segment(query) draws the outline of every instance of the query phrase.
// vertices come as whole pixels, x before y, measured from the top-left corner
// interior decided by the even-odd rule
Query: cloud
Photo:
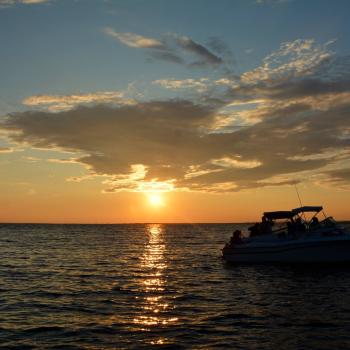
[[[131,104],[111,103],[109,98],[89,98],[84,95],[75,100],[69,96],[37,98],[33,96],[33,105],[49,102],[54,104],[73,100],[74,108],[56,111],[31,111],[10,114],[0,122],[0,127],[12,142],[48,149],[55,148],[79,153],[71,157],[74,161],[85,164],[91,176],[98,175],[105,176],[106,192],[178,189],[185,191],[227,192],[269,186],[291,185],[296,181],[312,181],[333,184],[350,182],[347,167],[350,162],[350,107],[349,60],[334,55],[326,45],[317,45],[313,40],[298,40],[290,43],[285,43],[275,52],[269,55],[260,66],[235,80],[224,78],[211,81],[204,79],[163,79],[152,82],[168,89],[188,89],[197,90],[198,98],[192,98],[142,102],[135,101]],[[201,99],[210,84],[220,87],[221,94],[215,99]],[[87,101],[93,102],[86,106],[80,104]]]
[[[117,39],[124,44],[130,47],[137,48],[152,48],[159,49],[165,46],[158,40],[141,36],[133,33],[123,33],[117,32],[111,28],[109,27],[108,27],[104,29],[104,32],[108,35]]]
[[[116,107],[107,106],[79,107],[75,109],[56,113],[44,112],[29,112],[13,114],[6,119],[1,126],[10,133],[12,141],[20,143],[28,143],[35,147],[48,148],[59,148],[87,154],[75,160],[87,165],[95,174],[112,176],[113,180],[109,190],[128,190],[139,188],[140,184],[154,181],[158,183],[170,183],[177,188],[206,191],[229,191],[262,186],[269,178],[279,175],[321,169],[334,160],[325,158],[293,159],[294,155],[305,156],[314,154],[330,148],[341,150],[350,147],[350,140],[339,137],[340,131],[349,128],[349,104],[341,107],[315,114],[287,110],[276,111],[276,116],[241,130],[227,133],[214,133],[207,132],[215,120],[216,110],[208,107],[196,105],[189,101],[175,100]],[[138,171],[139,177],[133,178],[136,164],[143,172]]]
[[[259,82],[265,82],[302,77],[310,75],[316,71],[320,66],[328,61],[332,55],[328,48],[332,41],[322,45],[318,44],[317,45],[313,39],[298,39],[294,41],[282,43],[279,49],[264,58],[262,65],[251,71],[242,74],[241,78],[242,84],[256,84]]]
[[[20,0],[19,2],[26,4],[35,4],[47,2],[50,0]]]
[[[231,105],[258,102],[257,108],[241,111],[247,120],[252,119],[259,120],[272,117],[281,109],[290,110],[296,109],[327,110],[333,106],[346,104],[350,95],[350,57],[337,57],[329,48],[333,40],[322,45],[310,39],[306,40],[299,39],[292,42],[283,43],[278,50],[265,58],[262,65],[250,71],[243,73],[239,79],[232,82],[232,85],[228,87],[225,99]]]
[[[186,65],[186,61],[183,58],[176,54],[167,50],[159,51],[155,51],[155,50],[150,53],[150,54],[152,58],[178,64]]]
[[[339,188],[346,189],[350,189],[350,167],[346,167],[348,168],[343,168],[332,170],[323,173],[326,177],[325,182],[334,186],[336,186]]]
[[[220,92],[221,95],[214,95],[229,104],[247,103],[258,100],[262,102],[309,98],[316,98],[322,95],[329,99],[330,95],[339,97],[341,93],[348,93],[350,83],[350,57],[338,57],[329,49],[334,40],[321,44],[312,39],[299,39],[282,43],[278,49],[264,58],[261,65],[238,76],[227,75],[215,81],[196,79],[160,79],[155,82],[168,89],[188,88],[190,84],[201,88],[200,92],[208,91],[212,93]],[[188,47],[192,47],[191,42],[186,40],[182,37],[176,37],[177,43],[182,40]],[[227,86],[226,97],[216,88]],[[197,65],[194,60],[191,65]]]
[[[243,161],[239,159],[241,157],[237,156],[238,159],[227,157],[216,159],[211,160],[211,163],[215,165],[219,166],[223,168],[236,168],[249,169],[258,167],[262,165],[261,161],[251,160],[247,161]]]
[[[255,2],[258,4],[268,4],[273,5],[277,4],[277,5],[281,4],[285,4],[290,2],[293,0],[256,0]]]
[[[199,60],[192,63],[190,64],[193,65],[206,65],[204,64],[218,65],[222,63],[222,59],[211,52],[206,48],[202,45],[185,36],[179,36],[181,37],[176,37],[176,41],[179,46],[180,47],[186,51],[188,51],[196,55],[199,59]]]
[[[7,7],[12,6],[18,4],[25,4],[30,5],[34,4],[47,3],[51,1],[49,0],[0,0],[0,8],[3,7]]]
[[[14,149],[9,147],[0,147],[0,154],[9,153],[13,153],[14,151]]]
[[[80,150],[89,154],[79,160],[89,165],[99,173],[114,174],[129,172],[129,167],[134,164],[141,164],[162,167],[166,163],[172,164],[174,156],[170,153],[172,145],[178,141],[182,142],[181,152],[186,153],[189,146],[194,140],[201,143],[198,127],[203,124],[207,124],[211,117],[211,110],[185,101],[169,101],[167,102],[152,102],[130,106],[113,107],[100,105],[88,108],[81,106],[72,110],[54,113],[33,111],[24,113],[18,113],[8,117],[2,125],[6,130],[16,132],[10,137],[18,142],[27,142],[36,147],[46,148],[57,147],[68,150]],[[182,163],[181,158],[177,162]]]
[[[231,50],[228,46],[221,38],[217,37],[211,37],[207,40],[206,44],[209,48],[218,54],[221,55],[232,58],[232,54],[233,55]]]
[[[180,36],[176,34],[167,34],[160,40],[146,37],[133,33],[116,32],[113,28],[108,27],[104,29],[104,33],[116,39],[125,45],[133,48],[146,49],[151,58],[184,65],[191,67],[218,66],[224,62],[222,58],[211,51],[203,45],[186,36]],[[227,54],[228,50],[220,40],[212,38],[209,43],[216,51],[223,53],[225,51]],[[190,56],[190,61],[188,58]]]
[[[98,92],[82,94],[64,95],[36,95],[25,98],[22,102],[25,105],[35,107],[43,107],[51,111],[59,111],[71,109],[79,105],[85,105],[100,103],[123,104],[133,104],[135,101],[129,98],[126,98],[124,92],[114,91],[105,91],[103,92]]]
[[[152,83],[156,85],[159,85],[167,89],[172,89],[176,90],[181,89],[194,89],[198,92],[200,93],[206,91],[208,88],[208,78],[201,78],[199,79],[185,79],[181,80],[177,79],[161,79],[153,81]]]

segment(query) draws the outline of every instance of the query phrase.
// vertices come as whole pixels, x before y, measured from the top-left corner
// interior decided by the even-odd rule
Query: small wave
[[[296,324],[296,326],[306,327],[317,328],[334,328],[338,327],[338,325],[334,323],[330,322],[318,321],[312,321],[308,322],[299,324]]]
[[[244,320],[251,319],[253,318],[249,315],[241,313],[229,313],[227,314],[223,314],[208,318],[208,320],[212,321],[231,320]]]
[[[62,292],[49,291],[37,290],[38,291],[34,291],[24,292],[23,295],[29,296],[53,298],[56,299],[56,298],[60,298],[68,296],[72,295],[71,294]]]
[[[31,345],[19,344],[14,345],[8,344],[9,345],[1,346],[0,345],[0,350],[30,350],[35,349],[35,347]]]
[[[29,335],[37,334],[42,333],[63,332],[67,331],[65,327],[55,326],[38,326],[40,327],[36,327],[28,328],[22,331],[21,333]]]
[[[63,350],[61,349],[68,350],[86,350],[86,348],[84,347],[77,346],[73,345],[61,344],[56,344],[58,345],[51,346],[46,349],[51,350]]]
[[[114,286],[112,289],[113,292],[117,292],[121,294],[134,294],[135,292],[134,290],[118,286]]]

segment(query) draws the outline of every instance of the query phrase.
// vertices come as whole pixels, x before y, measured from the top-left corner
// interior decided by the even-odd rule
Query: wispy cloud
[[[150,55],[153,59],[160,60],[183,65],[187,65],[187,64],[184,58],[180,57],[179,55],[174,52],[172,52],[169,50],[158,50],[160,51],[153,50],[150,54]]]
[[[25,98],[22,102],[24,105],[38,107],[43,107],[51,111],[58,111],[67,110],[75,107],[79,105],[85,105],[102,103],[123,104],[133,104],[135,101],[132,99],[126,97],[124,92],[114,91],[106,91],[100,92],[81,94],[65,95],[36,95]]]
[[[177,43],[179,47],[180,47],[184,50],[194,54],[195,55],[199,58],[199,60],[191,63],[191,65],[202,65],[206,64],[217,65],[221,64],[223,62],[221,58],[211,52],[206,48],[202,45],[185,36],[178,36],[180,37],[175,37]]]
[[[26,4],[36,4],[41,3],[48,2],[51,0],[19,0],[19,2]]]
[[[242,83],[251,84],[256,84],[262,81],[270,81],[278,79],[288,79],[300,77],[304,77],[313,73],[332,56],[332,52],[329,51],[328,46],[333,42],[328,42],[322,45],[316,44],[314,40],[297,39],[296,41],[282,43],[279,49],[272,53],[265,58],[262,65],[251,71],[244,73],[241,78]]]
[[[344,103],[349,94],[350,76],[350,57],[337,57],[329,48],[331,41],[321,45],[312,40],[303,40],[299,39],[292,42],[283,43],[279,49],[265,58],[262,65],[250,71],[243,73],[239,79],[233,82],[232,86],[227,89],[227,99],[234,102],[246,102],[260,100],[259,108],[252,111],[247,111],[247,115],[257,119],[273,116],[273,111],[282,108],[299,108],[303,105],[310,105],[317,110],[324,110],[333,105]],[[295,107],[297,102],[300,107]]]
[[[12,153],[14,152],[14,148],[8,147],[0,147],[0,154],[5,153]]]
[[[177,79],[161,79],[153,81],[152,83],[156,85],[159,85],[167,89],[172,89],[176,90],[181,89],[194,89],[199,93],[203,92],[207,90],[209,85],[209,79],[207,78],[194,79],[188,78],[190,79],[185,79],[181,80]]]
[[[132,33],[117,32],[112,28],[108,27],[104,29],[104,33],[116,39],[125,45],[134,48],[143,49],[147,49],[150,56],[156,59],[162,60],[194,67],[202,67],[207,65],[216,66],[223,64],[223,59],[208,48],[201,44],[186,36],[180,36],[176,34],[170,34],[164,35],[162,39],[156,39],[142,36],[138,34]],[[218,51],[223,50],[223,44],[219,45],[218,38],[216,47]],[[215,45],[215,40],[211,39],[211,45]],[[192,58],[192,60],[186,59],[189,54]]]
[[[0,0],[0,8],[3,7],[7,7],[12,6],[18,4],[25,4],[30,5],[43,3],[47,3],[51,1],[52,0]]]
[[[338,188],[350,190],[350,167],[346,167],[344,168],[340,168],[332,170],[330,170],[324,173],[326,177],[325,181],[329,184],[333,186],[337,186]]]
[[[268,4],[272,5],[279,4],[285,4],[290,2],[293,0],[256,0],[255,2],[258,4]]]
[[[143,37],[143,36],[132,33],[123,33],[117,32],[112,28],[108,27],[104,29],[104,32],[108,35],[115,38],[124,44],[130,47],[137,48],[163,48],[164,46],[160,41],[152,38]]]

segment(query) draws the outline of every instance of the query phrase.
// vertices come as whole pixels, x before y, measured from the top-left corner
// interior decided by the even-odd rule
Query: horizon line
[[[17,222],[0,222],[0,226],[3,225],[217,225],[222,224],[226,225],[233,224],[252,224],[258,221],[247,221],[243,222],[123,222],[115,223],[111,222],[97,223],[89,222],[91,223],[73,222]],[[350,219],[341,219],[335,221],[339,222],[350,222]]]

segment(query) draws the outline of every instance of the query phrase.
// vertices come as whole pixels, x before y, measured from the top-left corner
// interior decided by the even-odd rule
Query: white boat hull
[[[240,244],[233,247],[225,247],[223,250],[223,256],[226,261],[237,263],[265,263],[269,262],[282,263],[318,263],[343,262],[350,261],[350,238],[348,236],[336,239],[332,238],[319,240],[298,240],[275,244],[264,243],[262,244]]]

